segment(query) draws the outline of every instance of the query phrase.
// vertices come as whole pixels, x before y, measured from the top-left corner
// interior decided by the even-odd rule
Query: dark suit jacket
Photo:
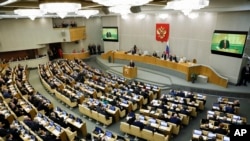
[[[141,130],[144,128],[144,124],[142,122],[138,121],[135,121],[131,124],[139,127],[140,127],[140,131]]]
[[[220,134],[227,135],[227,133],[226,129],[219,128],[215,128],[217,129],[214,129],[214,133],[219,133]]]
[[[230,44],[229,46],[229,41],[228,40],[224,41],[226,40],[221,40],[219,46],[221,49],[224,48],[229,48]]]
[[[162,59],[163,57],[165,61],[166,59],[166,54],[162,54]]]
[[[179,118],[175,117],[171,117],[169,121],[172,123],[179,124],[181,123],[181,120]]]
[[[3,137],[7,135],[8,133],[7,129],[1,128],[0,129],[0,137]]]
[[[135,65],[135,63],[134,62],[130,62],[129,65],[130,67],[134,67]]]

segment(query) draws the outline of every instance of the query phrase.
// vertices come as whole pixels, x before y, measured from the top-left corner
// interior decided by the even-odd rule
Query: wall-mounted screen
[[[231,31],[215,30],[213,34],[211,48],[211,53],[216,54],[229,56],[241,58],[243,55],[248,32],[244,31]]]
[[[103,41],[105,41],[118,42],[118,27],[103,27],[102,30],[102,35]]]

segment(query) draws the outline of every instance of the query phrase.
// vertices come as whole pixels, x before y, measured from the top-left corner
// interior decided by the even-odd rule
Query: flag
[[[169,42],[167,42],[166,48],[166,52],[165,52],[167,56],[168,57],[169,57],[170,51]]]
[[[169,24],[163,23],[157,23],[156,26],[156,40],[159,41],[163,42],[168,41],[169,35]]]

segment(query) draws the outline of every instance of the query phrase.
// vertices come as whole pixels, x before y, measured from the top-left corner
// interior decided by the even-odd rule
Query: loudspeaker
[[[108,8],[109,7],[102,7],[102,10],[104,14],[109,14],[110,12]]]
[[[137,13],[141,12],[141,10],[140,6],[134,6],[130,8],[130,11],[133,13]]]

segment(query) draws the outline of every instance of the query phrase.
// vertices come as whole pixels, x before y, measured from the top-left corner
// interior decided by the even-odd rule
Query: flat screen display
[[[248,33],[249,32],[243,31],[229,31],[219,30],[215,30],[213,34],[211,48],[211,53],[216,54],[230,56],[235,57],[242,58],[244,51],[246,41]]]
[[[103,41],[118,42],[118,27],[103,27],[102,30],[102,35]]]

